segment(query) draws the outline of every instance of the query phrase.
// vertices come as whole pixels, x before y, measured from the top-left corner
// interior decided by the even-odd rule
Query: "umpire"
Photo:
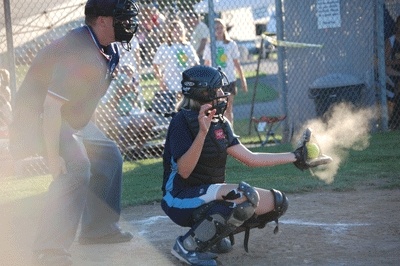
[[[91,120],[98,103],[107,90],[119,59],[118,49],[113,42],[121,42],[125,48],[129,50],[129,42],[137,30],[138,5],[131,0],[88,0],[85,6],[85,25],[71,31],[61,38],[53,42],[38,53],[29,70],[16,96],[10,139],[10,149],[15,159],[21,159],[38,153],[45,157],[53,180],[49,188],[36,239],[34,243],[34,263],[38,265],[71,265],[72,261],[68,250],[74,241],[81,218],[80,244],[128,242],[133,238],[131,233],[122,231],[118,225],[121,210],[120,206],[122,170],[122,157],[115,143],[105,137]]]

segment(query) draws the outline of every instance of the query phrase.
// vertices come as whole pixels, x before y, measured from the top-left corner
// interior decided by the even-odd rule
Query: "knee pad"
[[[242,197],[245,196],[250,203],[255,207],[258,206],[259,199],[259,195],[255,188],[246,183],[242,181],[242,182],[239,183],[238,188],[231,191],[226,195],[221,197],[225,200],[234,200]]]
[[[239,204],[230,203],[226,201],[221,202],[233,210],[228,217],[220,213],[208,214],[209,210],[219,202],[217,201],[213,201],[198,208],[193,214],[194,219],[196,223],[183,240],[183,245],[187,250],[206,251],[222,239],[230,235],[247,220],[252,217],[259,202],[259,195],[255,188],[244,182],[240,182],[238,189],[230,192],[223,198],[226,200],[233,200],[245,196],[247,200]]]
[[[278,220],[281,216],[285,214],[285,213],[288,208],[289,203],[287,198],[285,194],[277,190],[273,189],[269,190],[271,191],[274,197],[274,210],[271,211],[267,213],[257,216],[255,219],[259,221],[259,226],[256,227],[262,228],[268,223],[274,221],[278,224]]]
[[[244,182],[240,182],[238,188],[239,193],[235,193],[235,191],[231,191],[224,199],[229,199],[229,195],[237,195],[233,198],[241,198],[240,192],[241,193],[248,199],[244,202],[236,205],[234,205],[232,214],[227,221],[231,225],[238,227],[243,224],[243,223],[254,215],[255,209],[258,205],[259,201],[259,195],[255,188]]]
[[[239,184],[238,190],[243,192],[247,199],[253,206],[253,207],[257,207],[259,202],[259,195],[255,188],[246,183],[242,181]]]
[[[211,214],[205,214],[211,207],[216,205],[217,200],[197,209],[194,216],[196,223],[183,240],[184,247],[188,250],[205,251],[207,250],[224,238],[231,235],[235,230],[252,217],[254,216],[255,208],[249,201],[244,202],[240,204],[230,206],[232,209],[231,215],[227,216],[219,213]]]
[[[264,228],[266,224],[275,220],[276,226],[274,230],[275,235],[279,230],[278,219],[283,215],[284,215],[289,205],[288,199],[285,194],[277,190],[273,189],[269,190],[271,191],[274,197],[274,210],[271,211],[267,213],[260,215],[255,219],[259,221],[259,222],[258,228]]]
[[[289,205],[288,200],[284,193],[274,189],[269,190],[273,193],[274,199],[274,210],[271,211],[267,213],[260,215],[254,215],[243,224],[239,229],[235,231],[235,234],[243,231],[247,228],[264,228],[267,223],[275,221],[277,223],[278,223],[278,219],[283,215],[284,215]]]
[[[247,253],[248,251],[248,243],[249,239],[250,229],[256,228],[263,229],[267,223],[275,221],[276,222],[276,226],[274,230],[275,235],[279,231],[278,220],[282,215],[284,215],[289,205],[288,200],[284,193],[274,189],[271,189],[274,199],[274,210],[264,214],[260,215],[254,215],[246,221],[232,233],[231,242],[234,243],[233,239],[233,235],[238,233],[245,232],[244,243],[244,247]]]
[[[249,202],[247,201],[242,203],[235,206],[232,213],[230,217],[228,218],[227,223],[236,227],[237,227],[241,226],[244,222],[253,216],[255,211],[255,207]]]
[[[280,191],[273,189],[269,190],[273,193],[274,199],[274,213],[275,211],[277,216],[276,219],[282,217],[280,216],[284,215],[287,209],[289,204],[288,199],[285,194]]]

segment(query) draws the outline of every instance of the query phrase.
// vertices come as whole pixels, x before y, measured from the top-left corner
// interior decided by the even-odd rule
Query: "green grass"
[[[52,179],[50,175],[43,176],[36,176],[27,178],[7,177],[0,177],[0,204],[6,204],[12,201],[16,201],[35,196],[42,194],[46,192],[50,183]]]
[[[234,126],[234,130],[236,135],[240,136],[240,139],[243,144],[251,144],[260,143],[260,140],[255,130],[254,125],[252,122],[250,125],[250,118],[246,119],[235,119]],[[275,131],[275,137],[277,140],[281,140],[282,136],[281,127],[280,127]],[[266,134],[265,130],[264,132],[260,132],[261,139],[264,140],[266,135]],[[250,127],[250,135],[249,132],[249,125]],[[269,140],[272,141],[272,139]]]
[[[333,182],[329,185],[318,179],[308,171],[302,172],[290,164],[271,167],[250,168],[229,157],[227,165],[227,183],[237,183],[245,180],[255,187],[274,188],[290,193],[297,193],[328,190],[335,191],[351,191],[361,187],[365,187],[389,189],[400,189],[400,166],[399,162],[400,154],[400,131],[383,133],[376,133],[372,135],[369,147],[362,151],[351,150],[347,158],[342,164]],[[124,168],[123,202],[124,206],[160,201],[163,168],[161,159],[151,159],[142,161],[125,163]],[[293,150],[289,143],[276,146],[260,147],[250,149],[259,152],[281,152]]]
[[[279,95],[277,91],[263,82],[263,78],[267,75],[265,74],[260,74],[257,85],[255,76],[251,76],[245,80],[247,80],[248,92],[244,93],[241,88],[240,81],[239,79],[237,83],[238,93],[235,98],[234,103],[235,105],[244,104],[250,104],[255,90],[256,90],[255,102],[267,102],[276,99]]]
[[[308,171],[300,171],[291,164],[271,167],[250,168],[231,158],[228,159],[226,181],[230,183],[237,183],[244,180],[254,186],[266,188],[275,188],[288,193],[300,193],[316,191],[352,191],[360,188],[375,189],[400,189],[400,166],[399,162],[400,154],[400,131],[384,133],[376,133],[371,136],[370,145],[365,150],[359,151],[351,150],[339,169],[332,184],[328,184],[320,180]],[[163,169],[162,164],[162,159],[149,159],[133,162],[125,162],[123,170],[124,174],[123,185],[122,203],[124,207],[155,202],[160,202],[162,195],[161,189]],[[5,204],[12,201],[17,201],[36,196],[42,195],[47,189],[52,179],[48,176],[38,176],[29,178],[6,177],[0,178],[0,203]],[[293,150],[289,143],[280,145],[252,148],[250,149],[257,152],[284,152]]]

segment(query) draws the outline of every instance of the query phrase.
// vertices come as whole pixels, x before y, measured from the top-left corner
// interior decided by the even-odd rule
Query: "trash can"
[[[329,74],[331,75],[324,76],[315,80],[310,87],[308,94],[309,98],[314,100],[315,105],[316,115],[321,117],[328,111],[330,107],[338,103],[343,102],[349,102],[358,107],[361,103],[361,93],[365,86],[365,84],[357,78],[351,75],[339,73]]]

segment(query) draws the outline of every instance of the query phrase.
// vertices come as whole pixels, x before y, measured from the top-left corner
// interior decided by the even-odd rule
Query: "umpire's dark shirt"
[[[20,157],[17,152],[32,153],[42,148],[36,145],[42,142],[40,139],[42,135],[39,116],[42,112],[44,100],[48,91],[67,99],[61,109],[62,116],[74,129],[79,129],[85,126],[90,120],[100,99],[105,93],[111,81],[111,76],[108,70],[109,61],[100,50],[96,37],[90,33],[89,27],[85,26],[73,30],[60,39],[55,41],[40,51],[34,60],[23,82],[16,95],[13,113],[12,134],[14,134],[10,139],[10,147],[17,147],[15,156]]]

